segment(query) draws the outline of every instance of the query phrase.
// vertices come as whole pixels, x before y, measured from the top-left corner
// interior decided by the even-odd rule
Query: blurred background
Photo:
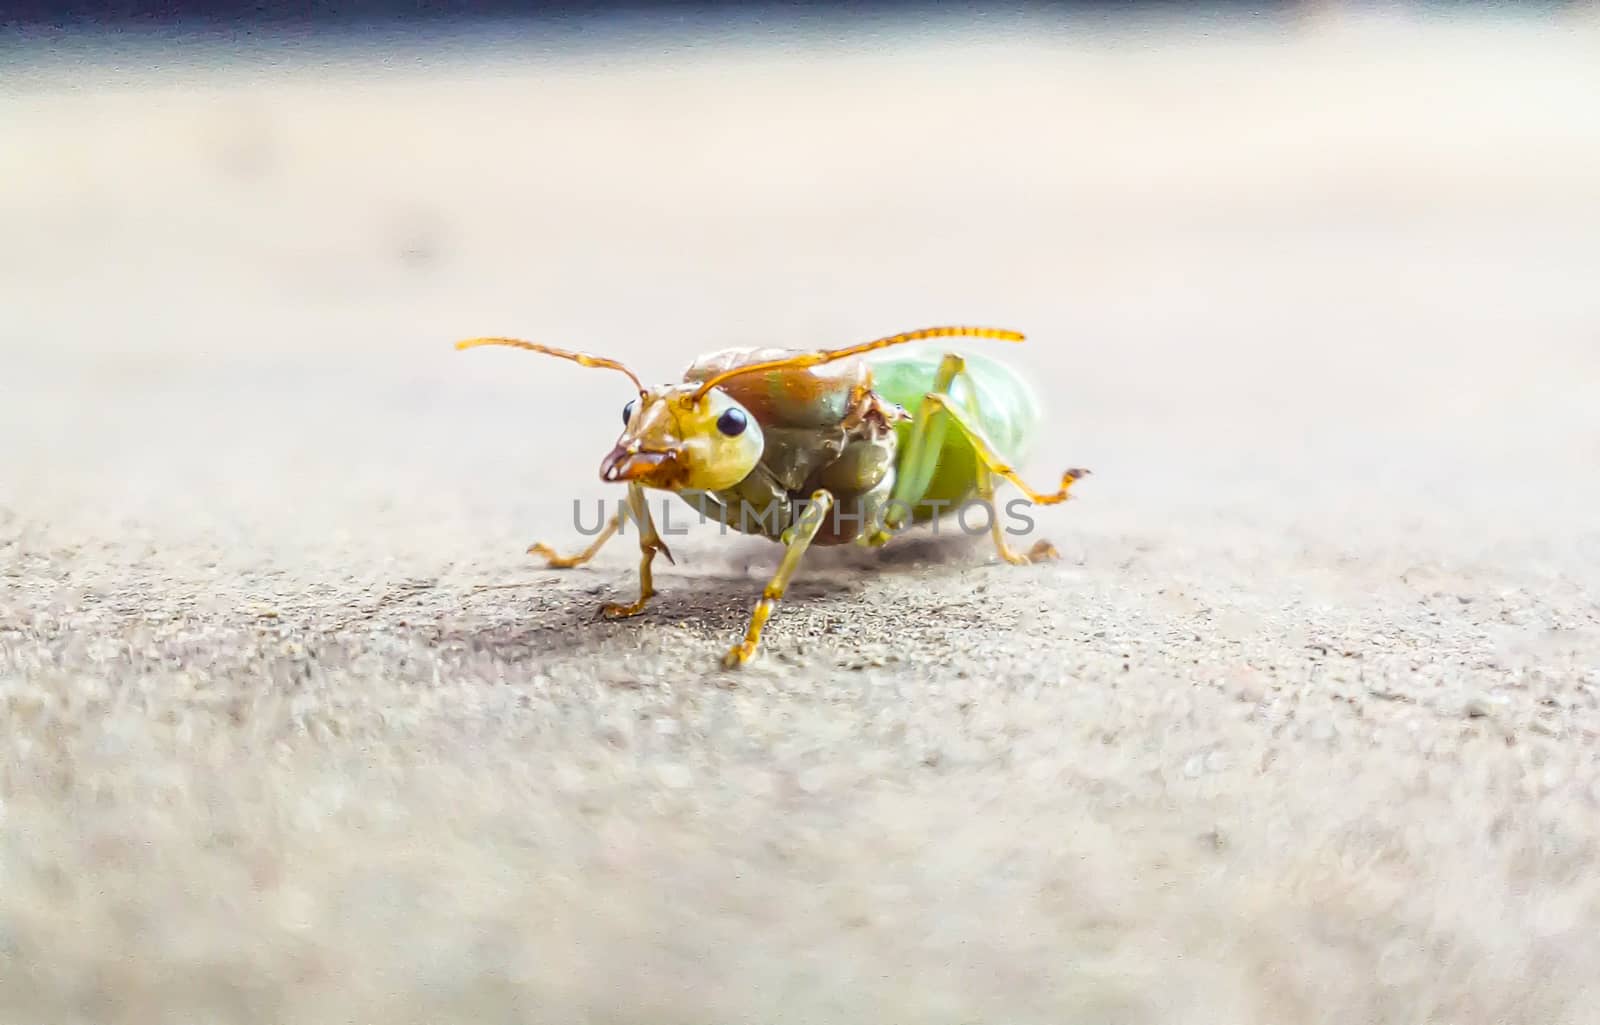
[[[492,8],[343,5],[71,8],[27,3],[5,34],[0,346],[20,395],[9,408],[46,442],[10,448],[0,481],[71,515],[107,518],[146,504],[142,520],[171,523],[176,506],[205,503],[264,537],[286,525],[256,513],[291,479],[303,480],[296,518],[324,532],[402,504],[421,522],[551,517],[569,496],[535,498],[546,472],[598,490],[594,466],[614,435],[620,382],[504,352],[453,354],[455,337],[507,333],[618,356],[665,380],[700,352],[731,344],[834,345],[938,321],[994,322],[1028,331],[1031,344],[1014,352],[1050,394],[1058,461],[1119,467],[1096,485],[1118,517],[1171,518],[1170,500],[1250,510],[1310,487],[1343,516],[1394,522],[1373,494],[1409,494],[1487,529],[1582,508],[1573,498],[1492,488],[1457,472],[1462,460],[1553,478],[1571,432],[1585,428],[1593,373],[1599,153],[1595,5],[1369,5],[1321,2],[1271,5],[550,5],[527,17]],[[547,461],[554,438],[573,445],[571,467]],[[1515,406],[1518,433],[1481,428]],[[427,537],[414,554],[457,548],[449,537]],[[188,459],[180,487],[156,468]]]
[[[0,1004],[17,1021],[353,1020],[1281,1022],[1593,1020],[1600,801],[1600,529],[1600,4],[1451,4],[77,4],[8,0],[0,8],[0,673],[10,724],[0,745]],[[1064,563],[1010,576],[973,551],[889,570],[817,569],[773,621],[769,668],[733,682],[709,670],[746,615],[774,553],[702,530],[678,543],[657,614],[623,626],[590,624],[593,604],[631,590],[635,556],[619,543],[582,574],[542,574],[522,553],[531,540],[573,544],[572,501],[612,496],[596,479],[628,395],[620,377],[508,350],[452,351],[456,338],[503,333],[621,358],[655,381],[726,345],[836,346],[928,324],[964,322],[1025,330],[1029,343],[1009,350],[1049,402],[1029,476],[1091,467],[1073,502],[1040,518]]]

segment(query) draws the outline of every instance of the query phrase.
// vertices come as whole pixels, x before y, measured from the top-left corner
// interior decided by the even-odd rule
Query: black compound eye
[[[746,428],[748,423],[747,416],[741,409],[731,408],[722,413],[717,422],[717,427],[720,432],[729,437],[739,436]]]
[[[638,399],[633,399],[626,404],[623,410],[623,423],[626,425],[631,422],[634,413],[637,406]]]

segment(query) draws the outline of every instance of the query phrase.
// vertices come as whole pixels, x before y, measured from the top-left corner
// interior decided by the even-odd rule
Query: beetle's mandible
[[[970,353],[883,353],[885,349],[921,340],[962,337],[1021,342],[1022,334],[997,328],[948,326],[914,330],[843,348],[820,350],[734,348],[700,357],[676,383],[648,389],[634,372],[617,361],[512,338],[482,337],[457,342],[458,349],[495,345],[526,349],[626,374],[638,392],[623,408],[624,430],[600,465],[601,479],[627,485],[627,497],[587,550],[564,557],[543,543],[528,548],[554,568],[577,567],[592,558],[628,517],[638,524],[641,553],[639,598],[631,603],[608,603],[600,610],[608,619],[637,615],[653,596],[652,563],[658,553],[672,559],[649,514],[646,488],[674,493],[703,513],[734,529],[767,537],[785,546],[780,565],[753,611],[745,637],[724,656],[725,667],[741,666],[755,656],[764,626],[809,546],[849,543],[883,546],[907,526],[930,521],[972,499],[989,502],[992,541],[1007,563],[1024,564],[1057,556],[1053,546],[1042,540],[1024,554],[1010,547],[992,503],[999,480],[1009,481],[1038,505],[1066,501],[1071,485],[1089,471],[1069,468],[1054,492],[1036,492],[1014,472],[1042,421],[1037,397],[1023,377],[1002,362]]]

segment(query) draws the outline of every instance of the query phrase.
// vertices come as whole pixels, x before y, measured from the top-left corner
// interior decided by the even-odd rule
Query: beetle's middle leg
[[[870,547],[879,547],[889,542],[910,517],[913,506],[925,496],[935,472],[946,428],[945,421],[925,400],[914,415],[904,451],[897,460],[898,468],[892,490],[883,508],[886,513],[879,525],[861,535],[857,542]],[[945,392],[964,369],[964,363],[958,355],[947,354],[936,369],[933,392]]]
[[[641,559],[639,571],[640,583],[640,597],[632,603],[606,603],[600,610],[601,616],[610,620],[631,617],[643,611],[649,600],[656,593],[653,588],[652,563],[657,552],[665,555],[669,562],[674,561],[669,550],[658,534],[649,512],[647,500],[642,486],[632,482],[629,486],[626,511],[638,524]],[[619,527],[624,510],[619,510],[616,523]]]
[[[781,537],[786,549],[777,571],[766,587],[752,614],[744,639],[727,652],[723,660],[724,667],[731,668],[747,663],[756,653],[764,626],[795,572],[803,555],[822,526],[834,503],[832,493],[819,488],[812,496],[804,511]]]

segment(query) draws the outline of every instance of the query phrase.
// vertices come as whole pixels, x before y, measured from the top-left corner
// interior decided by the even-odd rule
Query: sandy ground
[[[777,34],[732,46],[445,40],[368,59],[258,40],[227,62],[210,50],[11,53],[0,98],[0,694],[0,1017],[9,1022],[437,1022],[1578,1023],[1600,1014],[1600,235],[1600,18],[1571,9],[1537,23],[1322,19],[1099,30],[994,19],[981,32],[882,26],[846,40]],[[521,553],[536,538],[574,545],[573,504],[613,497],[595,476],[628,394],[623,379],[515,352],[451,352],[456,337],[507,332],[616,355],[665,380],[701,351],[733,343],[838,344],[947,320],[1001,324],[1031,333],[1012,354],[1051,395],[1051,423],[1028,474],[1090,466],[1079,500],[1036,515],[1063,560],[1019,570],[958,535],[812,559],[770,628],[766,657],[739,675],[717,670],[777,553],[701,526],[678,538],[650,614],[626,624],[594,623],[595,606],[634,588],[631,539],[580,571],[550,573]]]

